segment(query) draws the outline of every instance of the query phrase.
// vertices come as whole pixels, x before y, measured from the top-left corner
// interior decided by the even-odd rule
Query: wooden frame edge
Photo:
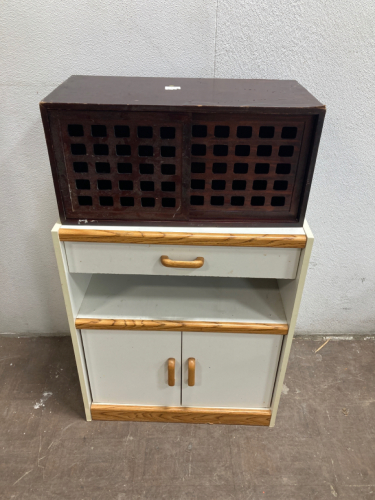
[[[105,330],[132,330],[165,331],[180,331],[237,333],[268,334],[287,335],[288,331],[288,324],[258,323],[240,323],[224,322],[180,321],[158,320],[111,319],[87,318],[77,318],[75,321],[75,328],[80,329]]]
[[[306,235],[258,234],[234,234],[167,232],[145,231],[126,231],[111,229],[83,229],[67,228],[61,227],[59,231],[59,237],[61,241],[82,242],[121,243],[144,244],[192,245],[201,246],[219,246],[252,247],[289,248],[304,248],[307,240]]]
[[[258,410],[236,409],[199,408],[179,407],[136,406],[101,404],[93,403],[91,407],[92,420],[111,421],[127,421],[150,422],[173,423],[212,424],[243,425],[269,426],[272,413],[270,409]]]

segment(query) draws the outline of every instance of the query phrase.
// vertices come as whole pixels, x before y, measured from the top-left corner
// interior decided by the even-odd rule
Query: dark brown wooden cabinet
[[[189,79],[72,76],[40,103],[61,220],[63,224],[89,223],[94,224],[213,226],[302,226],[304,217],[326,108],[296,81]]]

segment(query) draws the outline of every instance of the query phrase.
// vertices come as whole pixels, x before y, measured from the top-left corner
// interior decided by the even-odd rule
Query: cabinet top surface
[[[74,75],[69,78],[59,86],[40,103],[49,107],[56,105],[87,105],[130,106],[152,106],[189,108],[197,106],[197,111],[203,111],[205,107],[253,108],[282,109],[315,108],[324,109],[323,105],[295,80],[262,80],[226,79],[170,78],[124,77],[108,76],[96,76]]]

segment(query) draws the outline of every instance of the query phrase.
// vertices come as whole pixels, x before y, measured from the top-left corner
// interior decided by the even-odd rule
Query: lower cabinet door
[[[182,405],[196,407],[266,408],[270,407],[282,342],[282,335],[250,334],[182,332]],[[195,384],[188,386],[190,364],[190,382]]]
[[[144,405],[177,406],[181,405],[181,332],[152,331],[81,330],[82,337],[93,402],[113,404]],[[175,386],[168,385],[168,358],[175,358]]]

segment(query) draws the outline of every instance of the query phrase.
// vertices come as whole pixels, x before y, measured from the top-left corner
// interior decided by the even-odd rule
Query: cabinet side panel
[[[312,233],[306,221],[304,222],[304,228],[307,238],[306,247],[302,250],[296,279],[292,280],[278,280],[280,293],[284,308],[285,313],[289,327],[288,335],[284,339],[277,374],[274,392],[272,400],[272,414],[270,428],[275,425],[276,416],[289,357],[294,334],[299,309],[311,254],[314,238]]]
[[[52,231],[52,237],[59,273],[68,319],[75,357],[83,399],[86,418],[89,422],[91,419],[91,413],[90,408],[92,401],[82,346],[79,336],[79,332],[75,329],[75,323],[76,313],[82,301],[86,289],[91,279],[91,274],[83,275],[77,275],[78,279],[69,284],[70,277],[67,266],[65,254],[62,244],[59,240],[58,231],[61,225],[56,223]]]

